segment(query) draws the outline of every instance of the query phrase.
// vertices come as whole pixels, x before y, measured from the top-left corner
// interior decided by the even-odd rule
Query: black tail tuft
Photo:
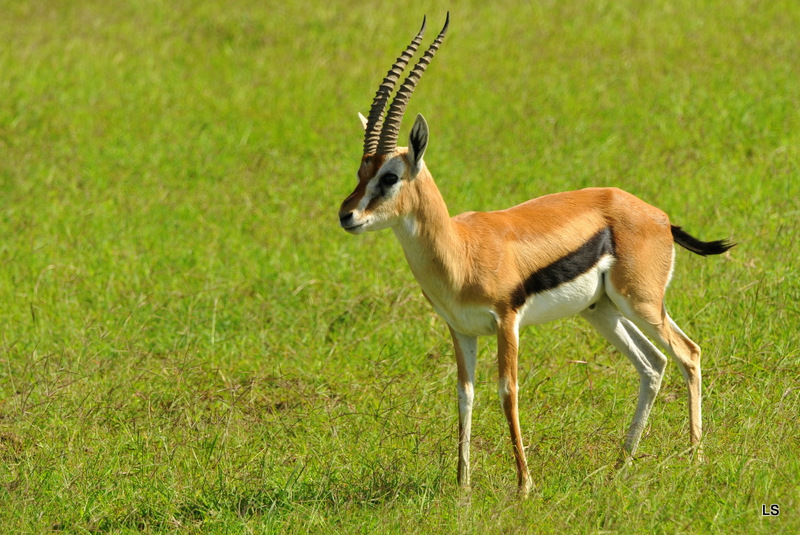
[[[704,242],[692,236],[683,230],[678,226],[672,225],[671,229],[674,241],[686,249],[696,254],[703,256],[721,254],[737,245],[727,240],[719,240],[708,242]]]

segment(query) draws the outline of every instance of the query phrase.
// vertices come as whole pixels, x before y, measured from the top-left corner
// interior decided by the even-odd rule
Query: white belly
[[[585,273],[569,282],[561,284],[555,288],[529,296],[524,304],[519,310],[519,327],[535,324],[539,324],[574,315],[582,311],[598,300],[603,292],[603,273],[609,270],[615,260],[612,256],[608,255],[601,258],[595,266]],[[426,293],[431,301],[435,311],[456,331],[465,335],[480,336],[495,335],[497,326],[498,314],[487,305],[463,305],[438,299],[433,292]]]
[[[519,326],[545,323],[557,319],[572,316],[582,311],[598,300],[603,292],[603,273],[609,270],[614,261],[612,256],[604,256],[593,268],[569,282],[561,284],[555,288],[529,296],[520,311]]]

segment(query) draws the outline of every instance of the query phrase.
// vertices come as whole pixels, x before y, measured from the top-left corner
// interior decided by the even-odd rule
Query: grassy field
[[[636,402],[637,378],[632,366],[581,321],[572,319],[524,331],[520,355],[521,421],[536,489],[525,502],[515,499],[512,453],[497,397],[492,339],[481,341],[472,446],[474,491],[466,504],[456,488],[457,407],[454,358],[445,325],[426,304],[390,231],[355,238],[338,229],[337,207],[354,185],[363,139],[356,112],[366,112],[379,81],[427,12],[432,36],[445,17],[437,3],[196,1],[0,1],[0,432],[0,525],[4,533],[163,533],[796,533],[800,531],[800,239],[800,33],[800,4],[791,1],[675,2],[453,2],[451,32],[409,106],[407,118],[423,111],[432,129],[427,161],[452,212],[504,208],[541,194],[590,186],[619,186],[666,210],[676,223],[706,240],[729,236],[740,245],[724,256],[704,259],[680,250],[668,302],[673,317],[704,350],[705,465],[689,463],[685,386],[671,363],[634,465],[618,473],[612,468]],[[780,516],[761,516],[774,503]]]

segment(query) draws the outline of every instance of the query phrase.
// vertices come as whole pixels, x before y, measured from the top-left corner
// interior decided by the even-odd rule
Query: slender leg
[[[501,404],[509,426],[511,440],[517,466],[518,484],[519,491],[524,497],[528,493],[532,485],[528,469],[522,442],[518,410],[518,392],[517,369],[518,345],[518,327],[515,315],[499,320],[497,332],[498,344],[498,390]]]
[[[631,302],[622,297],[611,287],[607,289],[612,300],[623,312],[645,334],[660,344],[677,364],[686,382],[688,391],[688,402],[690,441],[695,450],[697,460],[703,460],[700,442],[702,437],[701,391],[701,350],[692,340],[688,338],[669,316],[663,304],[657,307],[645,302]]]
[[[465,490],[470,489],[470,445],[472,413],[474,397],[474,385],[478,346],[476,337],[461,334],[450,328],[456,354],[458,377],[457,383],[459,406],[459,429],[458,482],[461,488]]]
[[[638,401],[636,411],[626,436],[623,455],[630,458],[634,455],[646,424],[654,401],[659,391],[665,370],[667,359],[639,330],[636,326],[623,316],[605,295],[593,307],[582,312],[581,315],[588,321],[611,343],[631,361],[639,374],[640,381]]]
[[[701,390],[702,386],[701,359],[701,350],[694,342],[685,335],[664,310],[663,313],[664,321],[655,328],[654,338],[662,344],[679,367],[687,385],[690,435],[690,443],[694,448],[697,460],[703,460],[701,445],[702,431]]]

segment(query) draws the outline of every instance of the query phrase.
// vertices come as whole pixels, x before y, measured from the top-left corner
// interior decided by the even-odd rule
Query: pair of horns
[[[380,85],[372,103],[367,121],[364,143],[364,155],[373,154],[390,154],[396,149],[400,126],[405,110],[416,85],[437,51],[443,40],[449,24],[449,11],[444,26],[437,37],[411,71],[399,89],[386,114],[385,123],[383,114],[388,100],[400,76],[417,49],[422,40],[426,25],[426,17],[423,18],[422,26],[417,34],[393,65]]]

